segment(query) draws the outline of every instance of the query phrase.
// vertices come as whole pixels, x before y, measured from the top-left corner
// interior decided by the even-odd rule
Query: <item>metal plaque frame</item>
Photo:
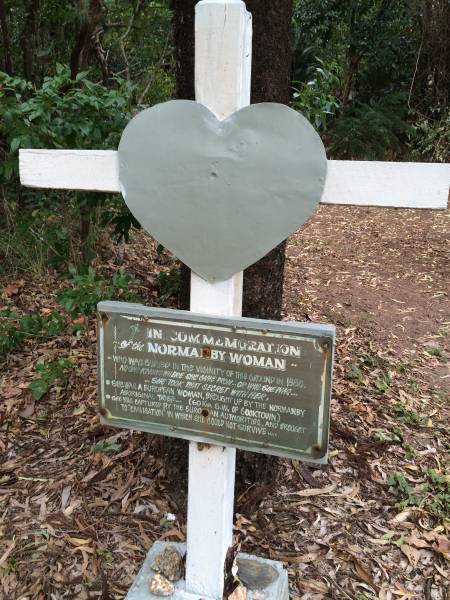
[[[243,318],[201,315],[185,311],[150,307],[130,303],[106,301],[98,303],[98,369],[100,416],[101,422],[106,425],[187,439],[202,443],[229,446],[251,451],[299,459],[320,464],[327,463],[330,407],[335,330],[333,325],[261,320]],[[282,425],[295,433],[288,437],[293,442],[283,443],[269,439],[269,435],[254,435],[251,426],[244,433],[217,431],[208,420],[208,410],[199,408],[202,421],[183,425],[171,419],[161,420],[121,414],[119,396],[111,396],[111,385],[142,387],[152,373],[145,369],[145,375],[138,373],[118,375],[125,381],[112,379],[111,372],[117,373],[117,359],[133,364],[145,359],[137,359],[134,344],[142,345],[142,328],[148,331],[168,331],[169,326],[177,334],[197,332],[204,337],[217,335],[217,345],[226,338],[230,344],[236,339],[240,343],[250,345],[249,355],[260,344],[283,349],[297,348],[305,354],[304,359],[286,358],[293,361],[292,378],[285,376],[287,381],[303,381],[300,377],[306,377],[305,395],[309,394],[309,410],[317,411],[308,425],[309,443],[305,446],[295,432],[303,428],[292,422]],[[166,358],[173,367],[203,369],[211,367],[215,371],[223,370],[234,375],[229,377],[244,377],[268,379],[263,373],[277,373],[257,366],[237,366],[213,359],[219,352],[213,344],[206,347],[200,343],[188,347],[201,347],[201,357],[183,358],[177,362],[177,357]],[[286,405],[280,400],[246,401],[264,408],[256,412],[275,418],[267,412],[270,402],[279,402],[279,409],[301,412],[302,400],[300,396]],[[139,342],[127,339],[119,340],[121,333],[128,325],[139,338]],[[273,355],[265,350],[255,358],[273,362]],[[155,370],[161,374],[158,361],[167,366],[162,356],[148,361],[156,364]],[[237,417],[231,415],[231,408],[221,421],[225,421],[225,427],[231,427],[229,420]],[[181,379],[185,377],[179,371],[167,370],[167,377],[176,376]],[[301,360],[305,361],[300,369],[297,362]],[[141,349],[139,356],[149,356]],[[229,394],[240,393],[232,390]],[[222,416],[227,411],[223,407]],[[181,344],[177,348],[187,347]],[[177,397],[176,402],[183,402]],[[251,415],[256,414],[249,409]]]

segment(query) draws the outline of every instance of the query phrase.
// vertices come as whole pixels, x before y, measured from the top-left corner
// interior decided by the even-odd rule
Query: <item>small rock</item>
[[[178,581],[183,575],[184,568],[182,556],[180,554],[173,546],[167,546],[163,551],[156,555],[150,568],[157,573],[161,574],[166,577],[170,581]]]
[[[160,574],[156,574],[150,578],[149,583],[149,591],[154,595],[158,596],[165,597],[169,596],[173,594],[175,590],[175,585],[162,575]]]
[[[247,600],[247,588],[241,585],[239,585],[232,593],[232,594],[228,596],[228,600]]]
[[[256,559],[237,558],[238,571],[237,575],[242,582],[251,590],[261,590],[267,587],[277,579],[278,573],[276,569],[269,565]]]

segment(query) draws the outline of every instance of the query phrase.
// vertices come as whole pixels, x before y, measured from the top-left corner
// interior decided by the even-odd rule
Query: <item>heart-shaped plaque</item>
[[[222,280],[254,263],[306,221],[320,201],[326,178],[326,155],[321,139],[307,120],[297,112],[283,105],[266,103],[247,106],[221,122],[204,106],[195,102],[178,100],[160,104],[145,110],[132,119],[123,132],[119,147],[119,177],[123,196],[131,212],[147,231],[199,275],[209,281]]]

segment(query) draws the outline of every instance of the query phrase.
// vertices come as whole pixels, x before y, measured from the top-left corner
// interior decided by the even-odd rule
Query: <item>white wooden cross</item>
[[[224,561],[227,550],[232,543],[235,464],[236,449],[217,446],[201,447],[191,441],[189,451],[189,479],[186,568],[186,590],[207,599],[222,598]],[[251,17],[241,0],[201,0],[196,7],[195,36],[195,80],[196,100],[205,105],[221,120],[250,103],[251,45],[252,30]],[[351,161],[329,161],[327,179],[322,203],[393,207],[445,209],[447,205],[450,176],[450,165],[446,164]],[[22,184],[31,187],[116,192],[120,192],[117,151],[81,150],[32,150],[20,150],[20,175]],[[191,310],[197,313],[233,316],[241,316],[243,272],[225,281],[210,284],[193,273],[191,281]]]

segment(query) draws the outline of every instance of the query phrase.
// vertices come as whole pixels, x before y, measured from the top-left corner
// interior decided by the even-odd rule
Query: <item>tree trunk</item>
[[[450,5],[448,0],[425,0],[423,14],[423,35],[425,50],[424,54],[426,63],[425,70],[425,86],[431,93],[431,101],[443,108],[448,106],[450,87]]]
[[[33,60],[36,52],[38,28],[38,20],[39,0],[31,0],[25,3],[25,22],[22,37],[23,63],[24,76],[25,80],[34,82],[34,62]]]
[[[174,51],[176,83],[176,96],[178,99],[195,100],[194,76],[195,72],[194,43],[195,5],[198,0],[171,0],[171,5],[173,12]],[[182,264],[180,278],[180,290],[178,299],[179,307],[184,310],[189,310],[190,302],[190,270],[186,265]]]
[[[275,1],[271,0],[246,0],[247,9],[253,14],[253,42],[251,103],[269,102],[290,103],[292,43],[291,27],[293,8],[292,0]],[[285,241],[244,272],[244,288],[243,315],[258,318],[281,319],[285,248]],[[194,99],[194,8],[197,0],[172,0],[175,49],[177,97],[183,99]],[[276,477],[276,460],[263,454],[238,452],[236,485],[238,493],[252,485],[257,497],[259,489],[265,489],[268,483],[274,484]],[[181,490],[180,481],[186,481],[187,467],[187,447],[183,442],[171,440],[166,446],[168,468],[171,479],[177,482],[177,491]],[[179,299],[181,308],[188,309],[189,303],[190,270],[182,265],[182,286]]]
[[[342,89],[342,105],[343,107],[347,106],[350,100],[355,76],[357,74],[358,66],[361,58],[350,49],[347,55],[347,66],[344,78],[344,81]]]
[[[103,0],[90,0],[89,6],[87,0],[79,0],[79,11],[80,17],[77,35],[76,42],[71,54],[70,64],[71,72],[71,79],[74,80],[79,72],[83,71],[88,66],[90,57],[95,48],[96,39],[95,35],[103,17]]]
[[[293,0],[284,0],[278,3],[271,0],[247,0],[247,8],[253,15],[252,75],[251,94],[251,103],[267,102],[290,103],[291,93],[292,33]],[[244,289],[243,316],[278,320],[281,318],[284,276],[285,248],[287,243],[283,242],[255,264],[248,268],[244,274]]]
[[[6,13],[5,3],[4,0],[0,0],[0,29],[2,41],[3,51],[3,69],[7,74],[12,75],[13,70],[11,54],[11,45],[8,24]]]

